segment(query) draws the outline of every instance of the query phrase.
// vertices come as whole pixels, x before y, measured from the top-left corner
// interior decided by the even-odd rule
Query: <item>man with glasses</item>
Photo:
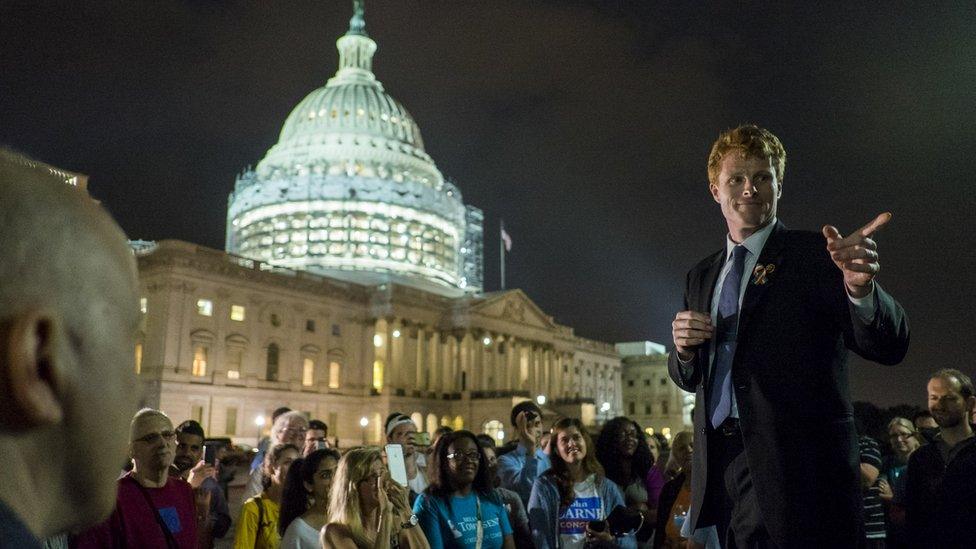
[[[132,471],[119,479],[116,508],[107,521],[77,536],[71,546],[79,548],[134,547],[182,548],[191,549],[197,547],[197,518],[192,487],[185,481],[169,474],[176,452],[176,433],[169,418],[162,411],[146,408],[137,412],[131,423],[129,452],[133,465]]]
[[[271,429],[270,449],[279,444],[291,444],[298,448],[303,448],[305,444],[305,438],[309,428],[309,421],[302,413],[295,411],[289,411],[277,417]],[[251,472],[244,494],[243,501],[260,494],[263,488],[262,483],[262,467],[258,467]]]

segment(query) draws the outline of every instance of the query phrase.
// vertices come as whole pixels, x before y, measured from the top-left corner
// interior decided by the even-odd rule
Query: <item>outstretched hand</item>
[[[869,237],[890,221],[892,215],[889,211],[880,214],[871,221],[847,237],[842,237],[837,228],[831,225],[825,225],[822,230],[827,243],[827,249],[835,265],[842,271],[846,288],[849,294],[855,298],[861,298],[866,296],[871,292],[874,278],[880,269],[879,259],[876,242]]]

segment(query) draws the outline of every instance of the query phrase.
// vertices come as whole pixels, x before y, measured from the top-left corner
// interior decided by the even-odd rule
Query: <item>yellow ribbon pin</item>
[[[775,271],[775,265],[771,264],[765,265],[757,264],[753,273],[753,284],[758,285],[763,285],[767,283],[768,276]]]

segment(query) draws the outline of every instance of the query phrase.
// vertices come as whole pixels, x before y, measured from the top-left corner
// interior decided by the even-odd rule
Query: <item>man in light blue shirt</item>
[[[545,448],[540,447],[542,431],[541,409],[531,399],[515,404],[511,412],[511,424],[514,426],[518,443],[514,450],[498,457],[498,473],[502,487],[515,491],[527,506],[532,487],[536,479],[550,467],[549,458]]]

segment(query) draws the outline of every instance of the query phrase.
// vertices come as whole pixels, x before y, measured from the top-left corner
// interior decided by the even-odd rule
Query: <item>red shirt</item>
[[[117,505],[108,520],[76,536],[70,546],[84,549],[149,547],[165,549],[169,547],[166,536],[159,521],[161,520],[171,534],[179,549],[195,549],[197,541],[197,532],[193,491],[188,483],[171,475],[168,479],[166,485],[160,488],[146,488],[139,485],[128,472],[118,482]]]

